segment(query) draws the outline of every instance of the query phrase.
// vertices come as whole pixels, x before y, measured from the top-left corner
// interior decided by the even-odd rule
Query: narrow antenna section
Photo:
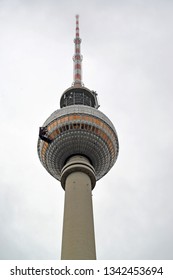
[[[79,15],[76,15],[76,36],[74,40],[75,46],[75,53],[73,57],[74,65],[74,79],[73,86],[78,87],[79,87],[83,86],[82,79],[82,55],[80,53],[80,48],[81,40],[79,36]]]

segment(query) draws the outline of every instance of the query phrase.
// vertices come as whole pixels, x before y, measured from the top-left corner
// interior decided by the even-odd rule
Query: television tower
[[[76,19],[76,32],[74,41],[75,47],[75,53],[73,57],[74,65],[74,80],[72,86],[64,91],[60,100],[60,108],[53,113],[49,117],[40,128],[38,143],[38,154],[41,162],[48,172],[55,178],[61,182],[62,187],[65,191],[65,200],[61,260],[89,260],[96,259],[94,228],[92,202],[92,191],[95,186],[96,181],[103,177],[112,167],[117,159],[119,146],[117,134],[114,126],[107,116],[98,110],[99,105],[97,99],[97,93],[85,87],[82,81],[82,56],[80,50],[81,40],[79,34],[79,17],[77,14]]]

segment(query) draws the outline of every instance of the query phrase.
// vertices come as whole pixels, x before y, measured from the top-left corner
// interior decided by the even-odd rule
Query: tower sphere
[[[98,180],[108,172],[115,163],[118,153],[118,140],[116,131],[111,121],[100,111],[93,106],[98,106],[95,101],[96,97],[95,93],[83,87],[78,88],[72,87],[63,94],[61,98],[60,104],[62,108],[57,110],[47,119],[43,125],[46,130],[46,136],[50,143],[39,138],[38,143],[38,152],[40,160],[43,165],[52,176],[61,181],[61,172],[63,167],[68,159],[69,158],[74,155],[81,155],[87,157],[90,161],[95,170],[96,181]],[[71,105],[67,104],[71,101]],[[88,103],[92,105],[85,105]]]

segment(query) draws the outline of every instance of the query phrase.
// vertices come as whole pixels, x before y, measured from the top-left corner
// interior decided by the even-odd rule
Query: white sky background
[[[37,154],[38,129],[54,110],[59,108],[60,97],[64,90],[70,86],[73,81],[73,66],[72,57],[74,53],[75,14],[80,13],[80,34],[82,39],[83,69],[83,80],[86,87],[97,91],[101,105],[100,110],[106,114],[114,124],[119,136],[120,152],[116,164],[107,175],[98,182],[93,192],[93,201],[97,255],[97,259],[173,259],[173,129],[173,83],[172,79],[173,51],[173,0],[89,1],[65,1],[55,0],[41,1],[0,0],[0,118],[1,134],[0,157],[0,259],[59,259],[61,247],[64,194],[59,182],[49,175],[39,161]]]

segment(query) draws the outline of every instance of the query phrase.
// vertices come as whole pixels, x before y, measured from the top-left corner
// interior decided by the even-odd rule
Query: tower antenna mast
[[[74,80],[73,84],[75,87],[79,87],[83,86],[82,79],[82,55],[80,54],[80,50],[81,38],[79,36],[79,15],[76,15],[76,32],[74,41],[75,47],[75,53],[73,57],[74,65]]]

